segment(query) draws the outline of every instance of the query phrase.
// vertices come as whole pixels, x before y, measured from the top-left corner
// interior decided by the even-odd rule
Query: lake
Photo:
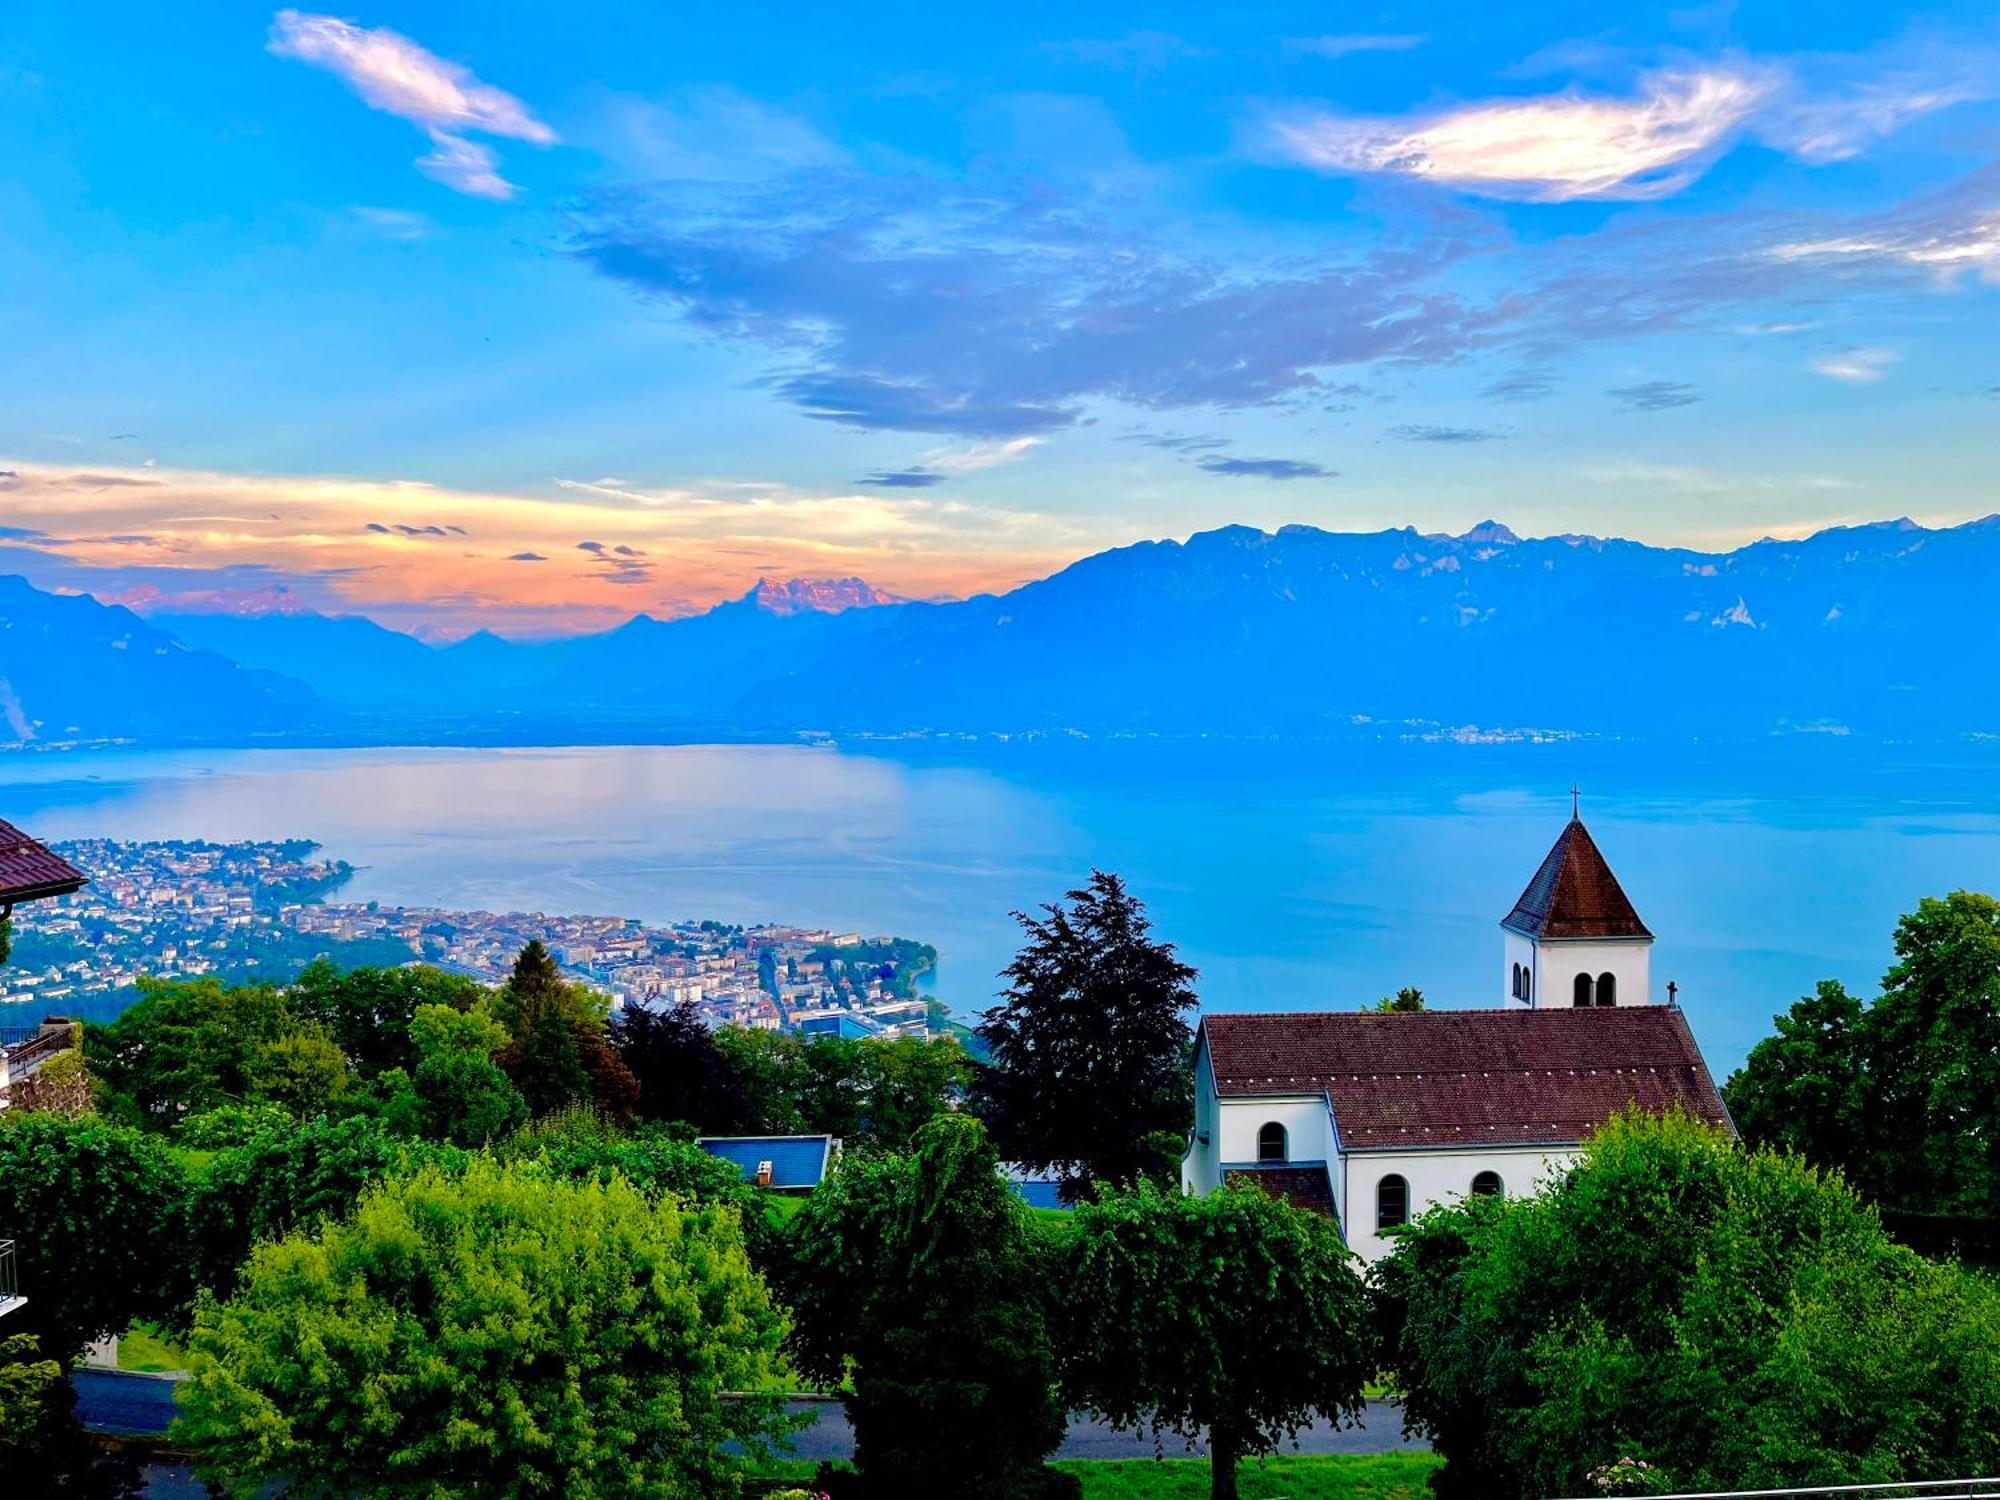
[[[1097,866],[1122,873],[1200,974],[1204,1005],[1223,1010],[1355,1008],[1411,983],[1440,1005],[1497,1004],[1506,986],[1497,925],[1567,819],[1571,781],[1582,783],[1584,817],[1656,938],[1654,983],[1672,980],[1718,1075],[1735,1066],[1781,1008],[1826,976],[1870,992],[1889,961],[1893,922],[1922,896],[1961,887],[2000,889],[2000,748],[1921,753],[1805,739],[1724,755],[1600,744],[1284,746],[1089,741],[1028,744],[186,751],[19,754],[0,759],[0,814],[44,838],[313,838],[360,869],[344,898],[406,904],[787,922],[921,938],[940,949],[935,991],[962,1014],[986,1005],[1016,941],[1010,911],[1055,898]]]

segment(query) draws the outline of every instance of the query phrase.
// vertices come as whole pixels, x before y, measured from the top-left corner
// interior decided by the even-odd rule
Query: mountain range
[[[1902,519],[1709,553],[1583,535],[1525,539],[1491,521],[1460,535],[1234,527],[1106,551],[1004,594],[938,603],[901,600],[857,579],[766,581],[702,614],[668,620],[639,615],[611,631],[550,641],[508,641],[484,632],[439,648],[357,616],[135,613],[0,578],[0,743],[119,738],[243,743],[283,737],[342,743],[929,733],[1247,735],[1566,733],[1668,739],[1810,732],[1931,740],[2000,733],[2000,594],[2000,516],[1935,530]]]

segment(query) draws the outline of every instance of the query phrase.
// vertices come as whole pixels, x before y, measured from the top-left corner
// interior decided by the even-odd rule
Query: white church
[[[1502,924],[1504,972],[1499,1003],[1491,1008],[1382,1014],[1378,1012],[1219,1014],[1204,1017],[1197,1034],[1194,1128],[1182,1171],[1184,1187],[1199,1194],[1246,1174],[1293,1202],[1333,1214],[1352,1250],[1369,1262],[1388,1252],[1391,1232],[1436,1203],[1474,1193],[1529,1194],[1577,1157],[1589,1132],[1631,1104],[1660,1112],[1677,1106],[1726,1129],[1733,1127],[1681,1010],[1651,993],[1651,937],[1580,818],[1574,815]]]

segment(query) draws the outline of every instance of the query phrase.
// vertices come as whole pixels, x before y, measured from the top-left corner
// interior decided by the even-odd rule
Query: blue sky
[[[1710,547],[1898,513],[1944,522],[1993,511],[2000,399],[2000,24],[1988,6],[1354,7],[381,5],[349,13],[237,5],[76,7],[16,1],[0,46],[0,569],[137,603],[315,604],[452,634],[480,623],[533,632],[698,607],[764,574],[855,575],[915,596],[1009,585],[1100,547],[1234,522],[1460,530],[1491,514],[1526,532],[1591,532]]]

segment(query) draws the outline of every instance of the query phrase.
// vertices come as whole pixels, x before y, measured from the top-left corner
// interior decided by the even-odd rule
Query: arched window
[[[1600,1006],[1614,1006],[1617,1002],[1616,978],[1613,973],[1607,972],[1599,976],[1596,987],[1596,1003]]]
[[[1533,984],[1533,972],[1531,968],[1524,965],[1521,971],[1521,998],[1532,1004],[1534,999]]]
[[[1409,1196],[1407,1181],[1401,1175],[1391,1174],[1380,1179],[1377,1190],[1377,1227],[1379,1232],[1402,1226],[1409,1221]]]
[[[1514,963],[1511,969],[1511,987],[1510,992],[1513,998],[1518,999],[1522,998],[1522,965]]]
[[[1283,1163],[1288,1159],[1286,1130],[1281,1123],[1269,1122],[1259,1128],[1257,1144],[1257,1158],[1260,1163]]]
[[[1587,1007],[1593,1005],[1593,985],[1591,977],[1588,973],[1578,973],[1575,977],[1573,988],[1573,1004],[1577,1007]]]
[[[1504,1192],[1504,1185],[1498,1173],[1489,1170],[1476,1173],[1471,1182],[1471,1191],[1472,1195],[1502,1196]]]

